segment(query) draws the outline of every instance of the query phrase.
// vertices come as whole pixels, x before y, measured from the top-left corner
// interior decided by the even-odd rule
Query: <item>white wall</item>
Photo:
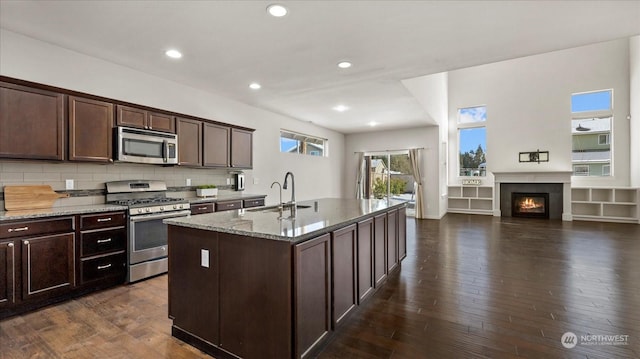
[[[357,158],[354,152],[374,152],[424,147],[421,154],[422,161],[421,172],[425,189],[424,200],[426,212],[426,218],[437,219],[441,218],[446,208],[441,208],[439,197],[439,175],[438,171],[439,141],[439,130],[437,126],[431,126],[418,128],[354,134],[346,134],[345,157],[345,165],[344,185],[346,197],[355,199],[355,186],[357,166]]]
[[[640,187],[640,35],[630,38],[629,42],[630,48],[630,97],[632,100],[630,104],[630,162],[631,186],[636,187]]]
[[[571,126],[570,97],[572,93],[613,88],[614,92],[613,155],[614,161],[614,176],[599,178],[573,178],[573,185],[581,186],[592,185],[628,186],[630,181],[630,165],[629,122],[627,118],[629,111],[629,39],[612,41],[453,71],[449,72],[449,140],[451,145],[449,152],[449,183],[458,183],[456,115],[458,108],[480,105],[487,105],[487,171],[506,172],[538,172],[571,171]],[[549,152],[550,161],[546,163],[518,163],[518,152],[539,150]],[[493,178],[487,178],[488,185],[493,182]]]
[[[434,183],[428,183],[429,190],[434,190],[441,194],[439,198],[439,203],[440,217],[446,213],[447,205],[447,186],[448,182],[447,163],[448,131],[449,126],[448,121],[448,74],[446,72],[402,80],[402,83],[412,94],[424,108],[431,121],[439,125],[439,147],[438,160],[439,166],[437,169],[439,176],[438,188],[431,188]]]
[[[278,190],[268,188],[272,181],[282,181],[287,171],[292,171],[296,177],[297,200],[325,197],[339,197],[343,196],[344,146],[344,135],[327,129],[253,107],[194,88],[69,50],[5,30],[0,29],[0,75],[17,78],[171,111],[256,129],[254,136],[254,169],[247,172],[247,193],[268,194],[267,203],[277,203]],[[327,138],[329,147],[329,157],[322,158],[279,153],[279,132],[281,128]]]

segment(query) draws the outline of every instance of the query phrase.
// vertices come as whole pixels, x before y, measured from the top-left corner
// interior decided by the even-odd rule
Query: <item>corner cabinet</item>
[[[70,96],[68,100],[69,116],[69,160],[74,161],[112,162],[112,152],[114,117],[114,105],[111,103]]]
[[[493,186],[448,186],[448,213],[455,213],[493,215]]]
[[[236,168],[242,168],[251,169],[253,166],[253,131],[237,129],[233,128],[231,131],[231,167]]]
[[[27,87],[0,81],[0,158],[34,159],[45,160],[64,160],[65,136],[65,95],[55,92]]]
[[[571,190],[571,209],[573,220],[598,221],[632,223],[640,223],[639,214],[640,193],[638,188],[622,187],[573,187]]]

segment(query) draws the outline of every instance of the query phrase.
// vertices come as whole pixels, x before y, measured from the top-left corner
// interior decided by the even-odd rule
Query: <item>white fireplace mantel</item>
[[[572,171],[554,171],[552,172],[493,172],[495,184],[494,187],[493,215],[501,217],[500,202],[500,183],[563,183],[563,206],[562,221],[572,221],[571,208],[571,181]]]

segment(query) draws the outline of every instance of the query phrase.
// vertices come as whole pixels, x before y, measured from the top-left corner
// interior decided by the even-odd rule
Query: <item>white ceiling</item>
[[[18,1],[0,0],[0,27],[90,55],[298,119],[346,133],[372,130],[367,124],[372,121],[379,123],[374,130],[432,124],[430,117],[400,82],[404,79],[640,34],[640,1],[274,1],[288,6],[290,13],[282,18],[274,18],[266,14],[267,1]],[[174,47],[182,51],[185,57],[177,61],[166,58],[163,51]],[[336,63],[345,59],[355,63],[351,69],[338,69]],[[263,87],[260,91],[249,90],[248,84],[253,81],[260,82]],[[351,109],[341,114],[331,109],[339,103]]]

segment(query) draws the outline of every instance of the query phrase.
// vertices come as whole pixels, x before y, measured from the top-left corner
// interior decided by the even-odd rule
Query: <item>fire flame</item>
[[[532,209],[541,208],[542,206],[542,204],[540,204],[533,200],[533,198],[527,197],[527,198],[520,202],[520,208],[525,210]]]

